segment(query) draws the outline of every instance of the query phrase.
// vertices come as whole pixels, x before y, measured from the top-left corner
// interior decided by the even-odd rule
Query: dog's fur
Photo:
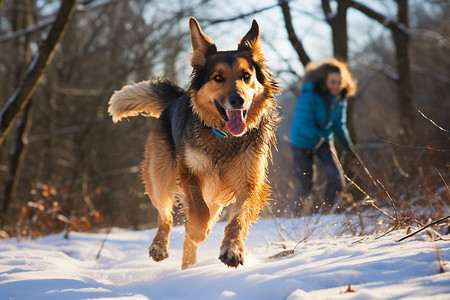
[[[123,118],[143,114],[158,118],[150,133],[146,146],[145,158],[142,164],[142,175],[147,193],[159,213],[157,233],[149,250],[150,255],[156,262],[168,258],[169,238],[173,221],[172,212],[175,196],[180,197],[185,210],[186,218],[182,265],[183,269],[196,263],[198,244],[206,239],[224,206],[234,203],[221,247],[219,259],[228,266],[236,267],[244,262],[244,242],[251,223],[256,221],[260,211],[267,203],[270,188],[266,183],[267,164],[271,154],[271,146],[275,145],[275,130],[279,120],[275,96],[280,90],[267,68],[261,49],[259,26],[254,20],[252,27],[239,43],[236,51],[218,51],[210,38],[204,34],[196,20],[192,17],[189,21],[193,51],[191,62],[193,69],[190,86],[187,92],[167,80],[158,79],[125,86],[111,97],[108,110],[115,123]]]

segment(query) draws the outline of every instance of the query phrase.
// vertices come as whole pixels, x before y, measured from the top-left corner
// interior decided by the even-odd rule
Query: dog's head
[[[266,66],[260,41],[260,33],[258,24],[254,19],[251,28],[238,44],[238,49],[234,51],[217,51],[217,47],[213,42],[201,29],[198,23],[194,18],[190,18],[190,28],[193,51],[191,62],[193,69],[190,88],[192,106],[195,112],[206,125],[221,130],[226,130],[234,136],[241,136],[247,131],[258,126],[261,117],[268,108],[276,106],[274,95],[279,92],[279,88]]]

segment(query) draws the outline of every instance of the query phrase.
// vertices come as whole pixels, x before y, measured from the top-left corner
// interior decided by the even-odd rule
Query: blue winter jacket
[[[334,103],[337,96],[332,96],[330,100],[331,109],[328,115],[326,102],[314,90],[314,86],[312,82],[307,82],[302,86],[302,91],[295,108],[293,122],[292,122],[290,139],[293,146],[308,149],[313,149],[318,146],[323,141],[331,141],[336,136],[342,146],[346,149],[353,145],[346,126],[347,114],[347,99],[341,99],[338,103]],[[326,123],[327,115],[329,120]]]

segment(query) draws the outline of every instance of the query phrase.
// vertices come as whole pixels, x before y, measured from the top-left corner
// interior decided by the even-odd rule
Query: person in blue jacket
[[[311,191],[313,184],[313,165],[315,164],[318,171],[325,182],[322,200],[313,204],[317,209],[323,212],[330,211],[343,188],[343,176],[332,153],[334,149],[333,140],[337,139],[344,150],[350,150],[353,146],[346,124],[347,116],[347,97],[355,93],[356,83],[353,79],[345,64],[332,59],[313,67],[308,67],[300,95],[294,112],[294,118],[291,126],[290,139],[293,152],[293,160],[296,179],[296,189],[291,205],[291,209],[296,216],[310,213],[310,211],[301,211],[310,204]]]

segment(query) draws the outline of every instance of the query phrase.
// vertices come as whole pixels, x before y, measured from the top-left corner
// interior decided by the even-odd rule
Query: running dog
[[[193,51],[190,61],[193,70],[187,92],[167,79],[155,79],[125,86],[111,96],[108,111],[115,123],[123,118],[141,114],[158,118],[149,135],[142,165],[142,176],[146,191],[158,212],[158,231],[149,249],[150,256],[157,262],[169,257],[169,237],[172,229],[175,198],[181,199],[186,219],[185,228],[186,234],[183,247],[182,270],[197,263],[197,246],[208,237],[223,208],[234,202],[221,246],[219,258],[227,266],[236,268],[244,263],[244,244],[250,225],[257,220],[261,209],[267,204],[270,188],[266,183],[268,161],[271,157],[271,147],[276,144],[275,132],[279,119],[275,95],[280,92],[279,85],[268,70],[262,50],[258,23],[254,20],[250,29],[238,44],[237,51],[219,51],[211,39],[202,30],[195,18],[190,18],[189,23]]]

